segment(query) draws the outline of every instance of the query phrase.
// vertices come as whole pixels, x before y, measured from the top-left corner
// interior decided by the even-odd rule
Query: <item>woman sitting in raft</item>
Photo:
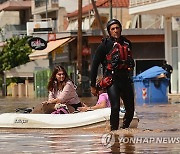
[[[82,105],[76,92],[76,87],[74,84],[70,79],[65,69],[61,66],[56,66],[54,69],[54,70],[48,84],[48,90],[49,92],[48,101],[42,102],[43,103],[39,106],[41,107],[37,107],[31,112],[34,113],[52,113],[56,114],[71,113],[75,111],[78,107],[82,107]]]

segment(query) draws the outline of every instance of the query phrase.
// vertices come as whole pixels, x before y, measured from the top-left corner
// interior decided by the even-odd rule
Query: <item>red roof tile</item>
[[[112,0],[112,7],[129,7],[129,0]],[[100,7],[109,7],[109,2],[105,2],[107,3],[105,3]]]
[[[129,0],[112,0],[112,7],[129,7]],[[97,0],[96,2],[96,6],[100,8],[104,8],[109,7],[109,0]],[[82,9],[82,14],[85,14],[89,12],[87,11],[92,11],[93,9],[93,8],[92,4],[91,4],[84,6]],[[68,14],[67,16],[70,17],[74,17],[78,15],[78,10],[77,10],[73,12]]]

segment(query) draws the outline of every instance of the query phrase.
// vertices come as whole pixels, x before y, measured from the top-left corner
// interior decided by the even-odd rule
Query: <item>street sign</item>
[[[28,42],[29,46],[33,49],[38,50],[44,50],[47,46],[47,42],[43,39],[39,37],[35,37],[31,38]]]

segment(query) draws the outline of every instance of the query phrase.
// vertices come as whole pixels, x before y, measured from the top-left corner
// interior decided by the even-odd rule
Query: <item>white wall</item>
[[[78,9],[78,0],[59,0],[59,7],[65,7],[68,14],[69,13],[70,13]],[[90,0],[82,0],[83,4],[83,6],[90,4],[88,3],[92,1]]]
[[[0,27],[2,27],[6,25],[18,25],[20,23],[19,16],[19,12],[15,11],[1,11],[0,14]]]

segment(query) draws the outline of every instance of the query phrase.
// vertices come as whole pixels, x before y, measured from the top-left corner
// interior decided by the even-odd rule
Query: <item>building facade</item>
[[[180,1],[174,0],[159,0],[153,1],[155,0],[130,0],[130,4],[129,13],[132,15],[161,15],[163,18],[163,26],[165,37],[165,59],[166,59],[168,63],[172,65],[174,70],[172,74],[172,81],[171,79],[172,86],[172,93],[179,93],[180,91]]]
[[[1,0],[0,3],[0,29],[2,29],[2,32],[0,36],[0,42],[2,42],[16,35],[26,35],[26,22],[30,20],[31,18],[31,2],[28,0]]]

